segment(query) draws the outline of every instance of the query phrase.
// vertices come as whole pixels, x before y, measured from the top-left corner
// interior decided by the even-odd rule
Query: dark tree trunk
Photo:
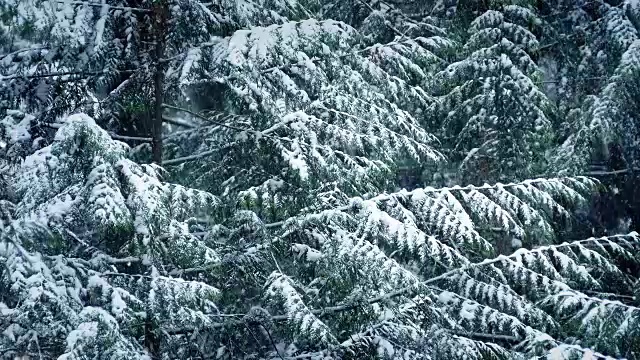
[[[163,59],[165,46],[164,41],[166,19],[167,15],[166,6],[163,1],[157,1],[154,7],[155,56],[156,64],[154,79],[154,87],[155,93],[154,108],[152,124],[152,144],[153,162],[159,165],[162,165],[163,146],[162,135],[163,122],[162,118],[164,95],[164,80],[165,75]]]
[[[153,359],[160,359],[160,346],[158,337],[156,335],[156,327],[151,320],[147,314],[144,326],[144,345],[147,350],[149,354],[151,354]]]
[[[512,253],[513,252],[512,245],[512,235],[507,231],[503,232],[505,233],[499,234],[498,233],[496,244],[496,252],[500,255],[508,255]]]

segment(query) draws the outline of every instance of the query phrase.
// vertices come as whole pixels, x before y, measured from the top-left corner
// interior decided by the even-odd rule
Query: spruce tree
[[[617,147],[622,149],[625,167],[633,168],[637,162],[637,122],[634,118],[636,105],[637,71],[636,59],[638,34],[633,5],[623,2],[614,5],[603,2],[568,2],[561,7],[566,11],[555,10],[550,3],[548,19],[551,26],[546,52],[553,58],[557,69],[549,77],[560,111],[559,116],[565,120],[559,123],[560,145],[552,157],[554,170],[566,173],[585,172],[591,162],[606,163],[611,159],[610,150]]]
[[[556,167],[566,143],[554,150],[554,137],[563,127],[556,117],[580,106],[590,90],[562,84],[573,90],[553,99],[542,81],[550,74],[541,69],[539,51],[559,59],[561,52],[539,43],[573,19],[549,14],[549,4],[520,1],[492,1],[403,3],[395,1],[201,1],[191,0],[96,2],[2,1],[1,53],[3,86],[0,131],[0,356],[63,359],[531,359],[638,358],[640,318],[637,302],[640,237],[635,232],[576,240],[571,233],[576,210],[584,211],[602,184],[577,172],[576,159],[566,156],[567,167]],[[575,114],[591,114],[610,134],[630,135],[619,125],[633,123],[634,42],[626,44],[625,34],[606,24],[607,36],[621,35],[620,48],[597,50],[621,61],[600,68],[607,84]],[[633,24],[633,10],[600,3],[612,24]],[[427,172],[409,191],[397,177],[406,169]],[[433,169],[457,169],[446,186],[429,181]],[[117,51],[98,54],[94,39]],[[578,1],[562,3],[566,7],[594,7]],[[605,45],[597,34],[591,34],[594,48]],[[55,71],[73,71],[76,77],[65,77]],[[33,96],[39,86],[46,99]],[[588,154],[594,144],[581,143]],[[45,54],[35,48],[57,49]]]
[[[549,147],[551,138],[550,103],[537,84],[539,70],[531,55],[539,45],[537,38],[531,31],[542,22],[530,7],[513,4],[501,4],[498,8],[486,10],[471,22],[462,52],[467,57],[450,65],[436,76],[435,84],[444,94],[435,105],[435,116],[443,120],[439,122],[445,129],[446,137],[452,139],[453,150],[450,156],[459,166],[466,181],[477,181],[481,179],[503,180],[513,178],[526,178],[539,173],[544,167],[544,153]]]

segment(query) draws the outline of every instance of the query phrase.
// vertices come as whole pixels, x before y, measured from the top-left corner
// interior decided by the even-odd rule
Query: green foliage
[[[540,91],[533,80],[538,69],[530,54],[538,47],[538,38],[529,30],[541,22],[530,9],[516,5],[504,5],[498,10],[487,10],[471,22],[463,52],[467,57],[452,64],[436,76],[435,84],[444,94],[434,107],[434,116],[443,118],[442,124],[446,138],[450,138],[454,149],[451,154],[452,159],[460,164],[464,181],[499,180],[530,177],[544,169],[544,154],[550,146],[552,124],[548,118],[550,104],[545,94]]]
[[[542,1],[386,1],[200,0],[73,2],[0,0],[0,294],[0,358],[82,359],[426,359],[637,358],[640,318],[637,300],[640,237],[635,233],[568,241],[574,211],[587,208],[599,181],[579,175],[611,143],[621,144],[628,160],[635,159],[638,50],[635,7],[580,0],[549,3]],[[164,168],[145,163],[158,69],[164,74]],[[166,49],[159,60],[154,46],[159,34]],[[165,15],[161,30],[153,20]]]

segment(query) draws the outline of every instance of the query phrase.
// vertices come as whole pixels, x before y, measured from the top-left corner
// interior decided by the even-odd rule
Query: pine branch
[[[113,265],[120,264],[121,264],[142,263],[142,259],[141,259],[137,257],[131,257],[119,258],[107,257],[106,259],[109,264],[115,264]]]
[[[120,135],[113,133],[109,133],[112,138],[118,140],[134,141],[147,142],[151,142],[151,138],[149,137],[144,137],[128,136]]]
[[[109,71],[64,71],[62,72],[58,72],[41,74],[29,75],[22,75],[0,76],[0,81],[3,81],[17,79],[33,79],[54,77],[74,75],[80,75],[82,76],[74,79],[83,79],[88,78],[92,76],[110,73]],[[135,70],[118,70],[117,73],[131,73],[135,72]]]
[[[399,36],[401,38],[405,37],[405,34],[400,31],[396,28],[389,22],[385,20],[384,25],[386,26]],[[366,7],[373,13],[377,11],[367,2],[363,0],[356,0]]]
[[[586,5],[591,5],[596,4],[603,5],[611,9],[615,8],[619,8],[628,3],[622,0],[618,5],[613,5],[600,1],[601,2],[595,1],[593,2],[587,2],[579,6],[582,7]],[[537,48],[538,51],[544,50],[551,47],[561,44],[561,41],[555,41],[548,44],[543,45]],[[597,21],[593,21],[589,23],[586,27],[581,30],[584,32],[591,29],[589,27],[597,25],[598,21],[602,19],[601,18]],[[581,35],[581,33],[573,33],[566,36],[564,40],[571,40],[573,37]],[[565,14],[563,11],[562,13],[552,14],[546,15],[549,16],[560,15]]]
[[[113,139],[118,140],[128,140],[133,141],[150,142],[151,138],[147,137],[143,137],[129,136],[121,135],[110,132],[109,134]],[[53,129],[60,129],[63,125],[64,127],[64,123],[44,123],[40,125],[46,127]]]
[[[57,0],[58,3],[66,4],[79,5],[83,5],[102,8],[105,7],[110,9],[127,11],[147,13],[151,13],[152,10],[140,8],[115,6],[107,4],[89,2],[87,1],[75,1],[61,0]]]
[[[590,80],[599,80],[608,79],[611,77],[605,76],[597,76],[595,77],[589,77],[579,78],[576,80],[583,80],[581,81]],[[542,81],[538,81],[533,83],[539,85],[545,84],[552,83],[559,83],[563,81],[564,80],[544,80]]]
[[[403,11],[387,1],[380,1],[380,3],[385,5],[389,7],[389,8],[397,11],[400,16],[404,18],[407,22],[411,23],[414,25],[425,25],[430,28],[430,30],[438,29],[439,30],[434,32],[438,32],[441,35],[445,35],[444,31],[431,24],[426,23],[422,21],[416,21],[406,14]]]
[[[353,56],[370,51],[373,49],[381,47],[388,47],[405,43],[416,42],[424,37],[416,37],[404,40],[400,39],[383,44],[376,44],[357,50],[340,54],[335,57],[338,59],[342,59],[351,56]],[[279,65],[268,68],[254,70],[260,74],[264,74],[276,71],[277,70],[282,70],[290,68],[294,66],[300,66],[305,65],[308,61],[315,63],[323,60],[323,58],[315,57],[301,60],[297,62]],[[241,79],[236,75],[231,75],[212,79],[199,80],[188,83],[191,85],[204,84],[213,82],[218,83],[224,83],[230,80],[234,80]],[[186,56],[188,52],[196,49],[209,47],[217,45],[217,43],[207,43],[171,57],[161,60],[164,61],[172,61],[177,59],[182,56]]]
[[[201,49],[215,46],[219,44],[219,42],[217,41],[213,41],[211,42],[207,42],[203,43],[198,46],[177,54],[173,56],[167,58],[163,58],[159,60],[159,63],[165,63],[173,61],[178,59],[183,56],[186,56],[189,52],[197,49]]]
[[[219,267],[222,265],[219,263],[215,263],[210,265],[205,266],[197,267],[182,269],[178,269],[172,270],[168,275],[180,277],[184,275],[185,274],[197,273],[206,271],[214,269]]]
[[[633,232],[626,235],[615,235],[598,238],[592,238],[574,241],[557,245],[545,246],[530,250],[521,249],[510,255],[501,255],[491,259],[487,259],[481,262],[469,264],[446,272],[440,275],[421,282],[419,286],[425,286],[439,281],[445,279],[454,274],[467,271],[473,268],[489,265],[508,260],[528,252],[540,252],[552,249],[556,249],[573,246],[579,244],[628,236],[637,237],[637,233]],[[396,297],[408,294],[414,292],[420,288],[409,286],[382,295],[356,302],[317,309],[310,310],[313,315],[322,316],[335,314],[359,308],[365,305],[370,305],[390,300]],[[241,325],[244,320],[235,320],[227,322],[210,324],[206,328],[219,328],[229,326]],[[166,329],[166,332],[171,335],[183,334],[192,332],[197,330],[194,328],[182,328],[178,329]],[[507,341],[515,341],[516,337],[510,337],[498,335],[484,334],[485,337],[490,336]],[[275,315],[270,318],[274,322],[287,321],[289,316],[285,315]],[[465,336],[462,332],[460,335]]]
[[[369,121],[361,118],[343,111],[339,111],[325,106],[320,104],[320,108],[333,113],[349,117],[349,118],[360,122],[366,125],[371,125],[373,124]],[[419,146],[423,144],[410,137],[406,135],[400,134],[390,129],[380,126],[376,126],[377,129],[382,132],[386,132],[394,135],[398,137],[398,138],[402,138],[406,139],[415,145]],[[436,139],[434,135],[432,141],[437,141],[437,137]],[[444,157],[443,155],[440,156]]]
[[[223,150],[229,147],[225,147],[223,148],[210,150],[206,151],[196,154],[177,158],[165,160],[163,162],[164,166],[171,165],[179,165],[186,162],[192,161],[206,157],[211,156],[218,153]]]
[[[293,139],[285,137],[281,137],[269,135],[271,128],[264,131],[254,130],[256,129],[243,128],[214,120],[211,118],[206,117],[188,109],[186,109],[167,104],[163,104],[163,107],[184,112],[208,122],[234,131],[243,132],[249,134],[253,134],[258,138],[263,138],[295,144],[306,147],[310,149],[323,149],[332,151],[331,147],[321,144],[314,145],[297,139]],[[218,153],[221,149],[214,149],[197,154],[184,157],[166,160],[162,161],[166,165],[178,165],[185,162],[198,159]],[[342,153],[343,155],[348,156],[347,154]],[[361,159],[363,157],[356,157]]]
[[[197,129],[198,127],[183,121],[179,119],[172,118],[165,115],[164,117],[163,115],[163,121],[170,124],[174,125],[191,129]]]
[[[269,135],[259,131],[252,129],[248,129],[235,126],[213,120],[197,113],[188,109],[182,108],[167,104],[163,104],[163,107],[174,110],[184,112],[196,117],[213,124],[233,130],[241,132],[249,132],[259,134],[266,137],[270,137]],[[295,141],[290,139],[286,139],[292,142]],[[276,138],[281,140],[286,138]]]
[[[2,60],[5,58],[24,52],[35,51],[39,50],[43,50],[48,49],[48,47],[42,46],[43,47],[26,48],[17,50],[10,53],[5,54],[0,56],[0,60]]]
[[[630,301],[634,301],[636,297],[635,296],[619,294],[615,293],[609,293],[601,292],[590,290],[579,290],[579,292],[589,295],[593,295],[598,297],[611,298],[617,298]]]
[[[319,316],[330,315],[362,307],[364,305],[369,304],[369,305],[380,302],[387,299],[385,297],[381,296],[364,301],[363,303],[357,303],[328,307],[320,309],[311,310],[311,314]],[[217,323],[212,323],[206,327],[210,329],[221,328],[227,326],[235,326],[244,324],[244,320],[232,320],[227,322]],[[192,332],[197,330],[194,328],[183,328],[179,329],[166,329],[166,332],[171,335],[183,334]],[[271,322],[280,322],[289,320],[289,315],[275,315],[271,317]]]
[[[538,253],[549,250],[574,246],[585,243],[590,243],[602,240],[606,240],[629,236],[630,237],[638,237],[638,233],[634,232],[624,235],[614,235],[597,238],[591,238],[569,242],[567,242],[557,245],[542,246],[534,249],[528,250],[523,247],[510,255],[503,255],[477,263],[473,263],[444,273],[438,276],[423,281],[422,284],[430,284],[445,279],[449,276],[457,273],[469,270],[473,268],[489,265],[520,256],[529,253]],[[410,291],[406,287],[403,291]]]
[[[492,185],[486,184],[481,186],[469,185],[463,187],[459,186],[436,188],[418,189],[411,191],[402,190],[402,191],[383,195],[379,195],[368,200],[379,201],[388,201],[398,197],[410,197],[415,192],[419,190],[425,193],[437,193],[447,191],[457,191],[480,190],[507,188],[546,182],[555,180],[556,181],[561,181],[565,179],[588,178],[584,176],[566,176],[564,177],[531,179],[520,182],[502,184],[498,183]],[[278,222],[270,223],[263,225],[267,228],[273,228],[280,227],[286,223],[286,219]],[[349,204],[341,207],[333,208],[334,211],[349,211],[353,206],[353,204]],[[301,216],[308,216],[314,214],[305,214]]]

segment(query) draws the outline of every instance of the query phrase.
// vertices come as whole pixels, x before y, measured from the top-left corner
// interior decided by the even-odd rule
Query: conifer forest
[[[640,234],[640,141],[640,0],[0,0],[0,360],[321,360],[640,359]]]

